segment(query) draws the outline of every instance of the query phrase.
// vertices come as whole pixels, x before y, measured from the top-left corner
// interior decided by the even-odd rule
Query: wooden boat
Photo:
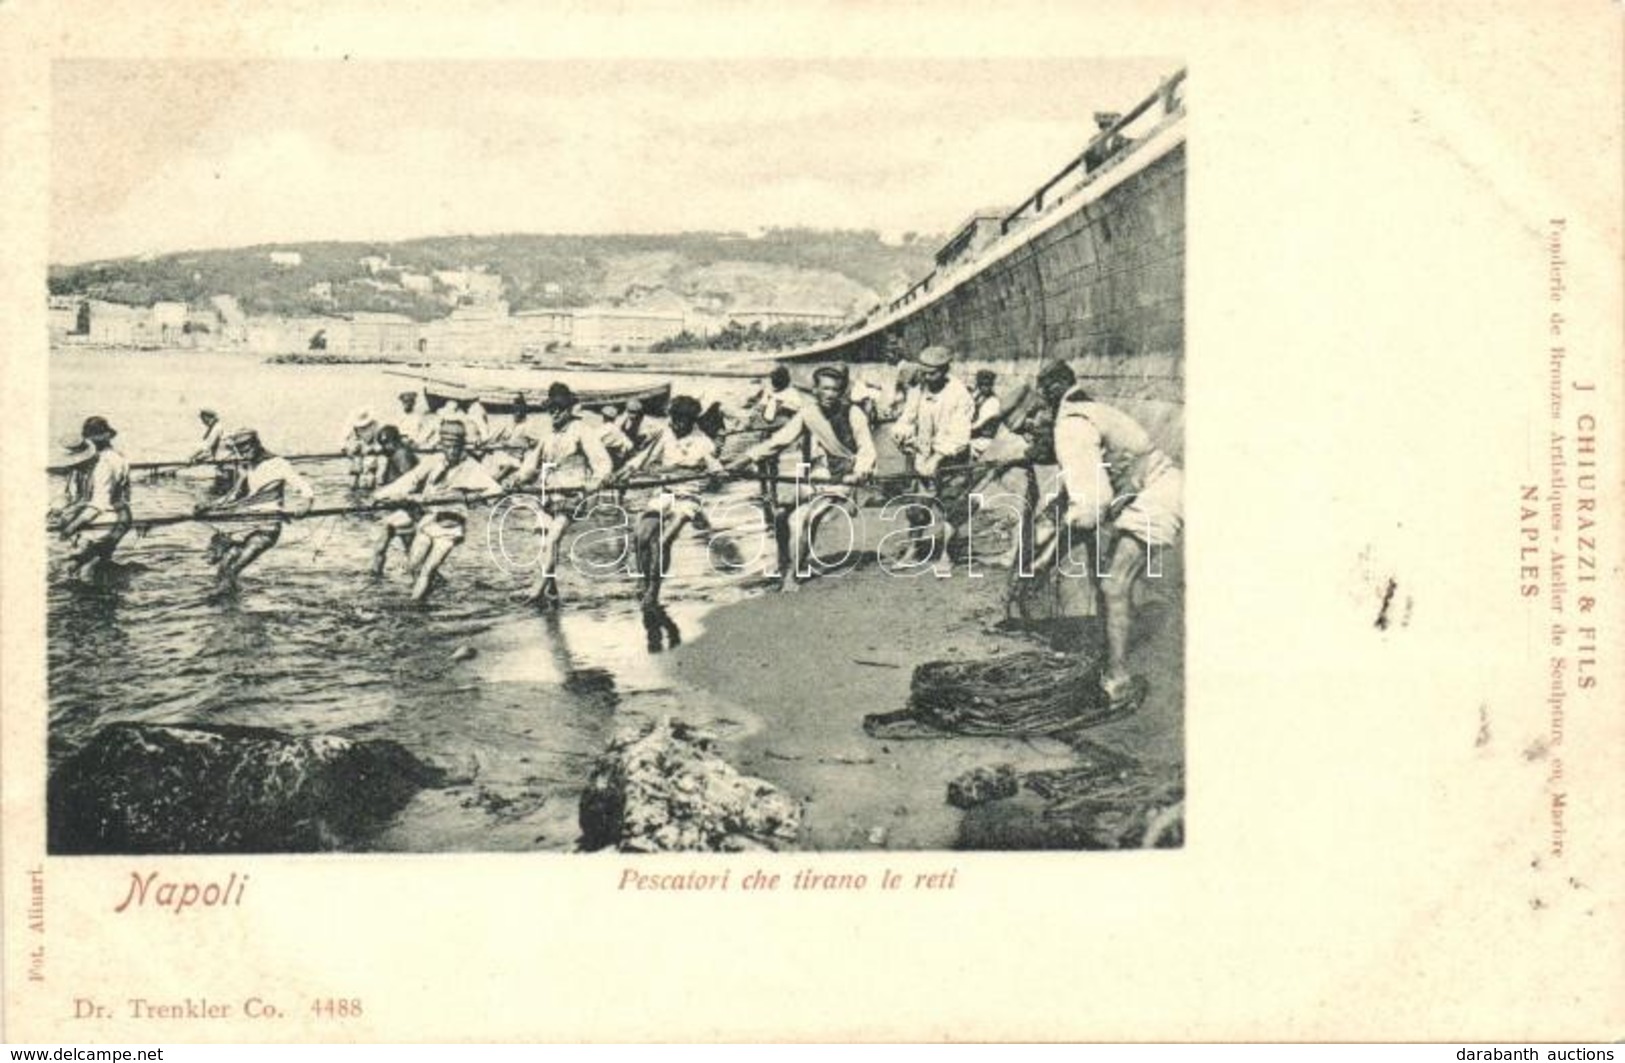
[[[488,385],[483,387],[457,387],[425,381],[423,388],[430,411],[437,411],[449,402],[475,397],[491,415],[511,415],[521,397],[530,411],[539,412],[547,400],[547,387],[518,389],[498,389]],[[579,407],[598,411],[607,406],[624,407],[632,398],[640,401],[646,415],[662,417],[671,394],[670,382],[639,387],[600,389],[574,389]]]

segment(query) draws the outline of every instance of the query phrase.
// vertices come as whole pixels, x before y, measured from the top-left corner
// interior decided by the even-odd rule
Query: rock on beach
[[[581,848],[591,851],[612,847],[624,852],[741,851],[794,847],[801,826],[801,806],[770,783],[742,775],[717,754],[711,739],[687,725],[669,718],[630,727],[617,734],[597,763],[580,800]]]

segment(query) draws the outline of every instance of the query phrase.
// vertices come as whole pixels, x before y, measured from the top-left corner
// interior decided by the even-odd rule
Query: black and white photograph
[[[56,855],[392,851],[1107,850],[1180,846],[1184,840],[1182,543],[1186,72],[1177,58],[1042,62],[420,63],[70,61],[52,70],[50,329],[49,848]]]
[[[0,896],[0,1040],[59,1046],[242,1043],[967,1042],[1398,1044],[1457,1059],[1580,1059],[1625,1024],[1624,723],[1625,434],[1625,20],[1608,0],[1507,4],[884,3],[266,0],[250,5],[0,2]]]

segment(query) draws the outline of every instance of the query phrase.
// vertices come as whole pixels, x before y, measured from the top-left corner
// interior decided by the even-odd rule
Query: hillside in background
[[[433,276],[439,271],[472,271],[501,277],[501,295],[513,311],[605,305],[669,307],[677,304],[717,311],[772,308],[844,315],[860,314],[930,270],[939,237],[910,235],[897,244],[887,244],[873,231],[778,229],[752,237],[731,233],[691,233],[664,235],[517,235],[438,237],[386,243],[356,242],[297,243],[190,252],[51,267],[49,293],[143,306],[167,300],[200,306],[217,294],[233,295],[248,314],[294,315],[367,311],[402,313],[422,322],[444,317],[459,301],[458,289]]]

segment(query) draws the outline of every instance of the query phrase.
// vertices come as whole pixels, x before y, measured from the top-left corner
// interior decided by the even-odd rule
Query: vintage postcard
[[[275,4],[248,16],[81,5],[0,10],[7,455],[0,592],[5,1040],[20,1042],[996,1039],[1605,1041],[1625,1028],[1621,812],[1622,29],[1616,5],[1571,2],[1537,11],[1398,5],[1367,13],[942,7],[503,6],[394,15],[368,5]]]

